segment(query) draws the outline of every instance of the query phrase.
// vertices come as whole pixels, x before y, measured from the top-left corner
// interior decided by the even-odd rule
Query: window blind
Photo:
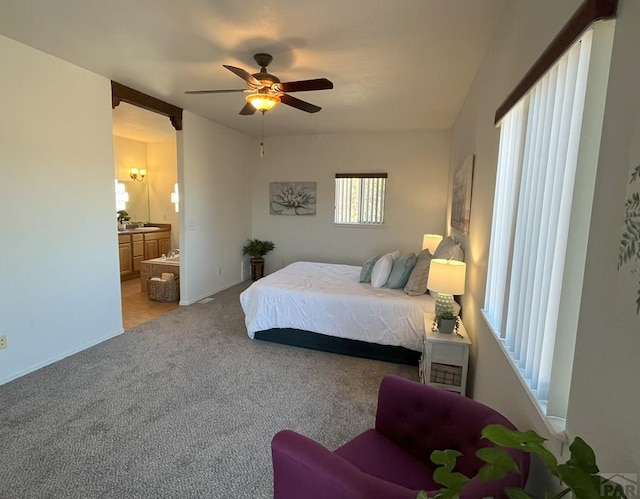
[[[504,346],[527,384],[542,406],[546,407],[549,390],[567,243],[567,237],[583,114],[591,46],[591,31],[588,31],[536,84],[525,98],[508,113],[501,122],[501,133],[486,296],[484,313],[495,332],[504,342]]]

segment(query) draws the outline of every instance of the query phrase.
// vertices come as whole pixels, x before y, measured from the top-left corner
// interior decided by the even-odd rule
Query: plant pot
[[[438,320],[438,331],[442,333],[452,333],[456,324],[457,320],[458,319],[442,319],[442,318]]]
[[[264,276],[264,258],[251,258],[250,261],[251,267],[251,271],[252,281],[256,281]]]

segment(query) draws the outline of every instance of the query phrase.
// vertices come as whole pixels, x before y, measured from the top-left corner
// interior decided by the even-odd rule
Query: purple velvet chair
[[[514,429],[513,425],[495,410],[466,397],[396,376],[386,376],[380,385],[375,428],[366,431],[333,452],[312,440],[290,430],[283,430],[276,434],[271,443],[274,474],[274,499],[281,499],[396,499],[415,499],[419,490],[425,490],[432,498],[440,487],[431,479],[435,466],[430,460],[431,451],[438,449],[456,449],[463,454],[458,458],[456,470],[473,477],[483,463],[474,455],[479,448],[494,445],[480,436],[485,425],[496,423]],[[508,450],[522,471],[522,475],[511,473],[498,483],[485,483],[473,478],[465,487],[461,498],[506,497],[502,490],[508,486],[523,486],[527,478],[529,467],[529,455],[518,450]]]

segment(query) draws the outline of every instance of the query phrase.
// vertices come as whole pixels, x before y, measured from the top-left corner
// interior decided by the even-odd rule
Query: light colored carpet
[[[212,302],[181,307],[110,340],[0,387],[0,498],[26,498],[272,498],[271,437],[285,427],[300,432],[333,449],[373,425],[378,385],[385,374],[397,374],[417,380],[417,368],[320,352],[248,339],[238,298],[246,283],[217,294]]]

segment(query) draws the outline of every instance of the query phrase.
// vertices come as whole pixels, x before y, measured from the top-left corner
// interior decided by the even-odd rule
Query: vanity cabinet
[[[157,232],[144,234],[144,260],[147,260],[160,257],[163,254],[168,254],[170,250],[170,231],[163,231],[161,232]]]
[[[119,254],[120,274],[121,280],[126,280],[133,271],[133,257],[131,235],[118,235],[119,249]]]
[[[140,269],[140,264],[145,258],[144,247],[144,234],[131,234],[132,242],[132,263],[133,271],[139,273]]]
[[[134,230],[124,231],[118,234],[119,251],[120,273],[121,281],[136,278],[140,276],[140,269],[142,261],[160,257],[163,254],[168,254],[171,248],[170,239],[170,229],[146,232],[141,233]]]

